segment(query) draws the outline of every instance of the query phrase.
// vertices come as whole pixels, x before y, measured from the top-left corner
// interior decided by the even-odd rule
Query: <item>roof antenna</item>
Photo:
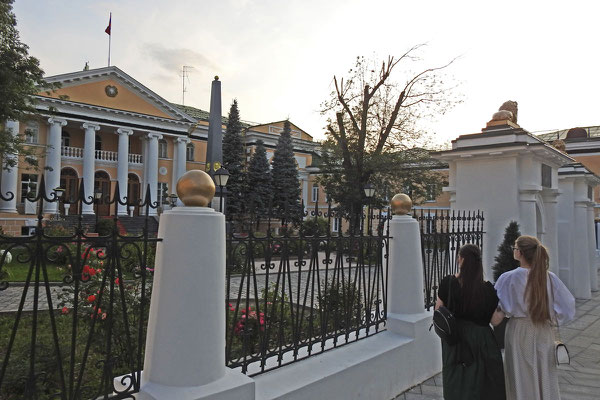
[[[189,70],[195,68],[192,66],[186,66],[185,64],[182,68],[182,105],[185,105],[185,93],[187,92],[186,85],[186,77],[189,84]]]

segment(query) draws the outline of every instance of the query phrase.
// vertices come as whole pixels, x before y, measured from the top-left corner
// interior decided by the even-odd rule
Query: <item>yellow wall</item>
[[[49,95],[44,92],[38,93],[40,96],[57,98],[62,95],[68,96],[68,100],[71,101],[129,111],[172,119],[172,117],[162,111],[138,95],[116,81],[111,79],[97,81],[99,82],[86,83],[69,86],[66,85],[59,89]],[[115,86],[119,93],[114,97],[109,97],[104,90],[107,85]]]

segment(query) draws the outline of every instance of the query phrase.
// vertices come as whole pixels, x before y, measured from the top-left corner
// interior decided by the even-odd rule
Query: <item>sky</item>
[[[223,115],[227,115],[232,99],[237,98],[242,120],[260,123],[279,121],[287,118],[318,140],[324,139],[326,118],[319,113],[321,103],[329,98],[334,76],[344,76],[359,55],[380,61],[390,55],[399,56],[416,44],[428,44],[419,53],[421,61],[407,67],[415,70],[442,65],[458,57],[444,74],[456,84],[453,94],[463,100],[449,111],[430,120],[418,121],[421,127],[431,133],[434,144],[443,145],[460,135],[479,132],[503,102],[513,100],[519,103],[518,125],[531,132],[600,125],[597,96],[600,91],[600,58],[597,19],[600,3],[592,1],[490,1],[308,0],[15,0],[14,8],[22,41],[30,46],[30,54],[38,58],[47,76],[82,70],[86,61],[93,68],[105,67],[108,61],[108,36],[104,31],[112,11],[111,63],[169,101],[182,103],[182,65],[191,66],[186,84],[185,105],[209,110],[211,80],[217,74],[222,82]],[[408,76],[398,73],[394,78],[401,83]]]

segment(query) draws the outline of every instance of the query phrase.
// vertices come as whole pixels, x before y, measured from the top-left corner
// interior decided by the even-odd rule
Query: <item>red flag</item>
[[[109,23],[106,29],[105,28],[105,33],[108,33],[106,34],[111,35],[111,25],[112,13],[111,14],[110,12]]]

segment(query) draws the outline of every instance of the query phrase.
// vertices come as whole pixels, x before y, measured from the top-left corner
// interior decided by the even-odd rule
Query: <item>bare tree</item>
[[[415,53],[424,45],[416,45],[399,57],[390,56],[379,64],[358,56],[354,68],[349,70],[347,78],[334,76],[331,98],[322,104],[322,115],[328,115],[327,138],[322,147],[321,168],[323,172],[320,181],[334,201],[347,213],[360,212],[364,197],[363,188],[368,182],[378,187],[379,201],[384,200],[384,186],[392,190],[411,190],[417,201],[434,185],[441,189],[439,174],[431,173],[431,168],[436,165],[429,157],[429,153],[423,149],[427,137],[426,132],[418,126],[420,121],[443,113],[458,101],[452,94],[453,87],[443,81],[441,74],[454,60],[438,67],[428,68],[416,73],[405,72],[407,79],[403,81],[396,79],[397,70],[406,65],[419,60]]]

